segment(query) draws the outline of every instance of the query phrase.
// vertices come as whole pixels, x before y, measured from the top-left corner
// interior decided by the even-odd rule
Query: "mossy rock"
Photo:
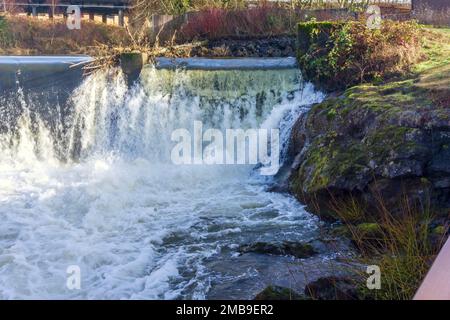
[[[299,119],[294,128],[302,128],[293,132],[293,141],[303,141],[292,153],[295,157],[295,168],[290,180],[290,190],[303,202],[307,204],[310,211],[329,221],[341,220],[355,225],[365,222],[378,221],[380,197],[392,215],[401,214],[403,202],[406,198],[411,205],[420,207],[431,205],[436,213],[445,215],[450,207],[450,164],[448,160],[450,156],[450,104],[444,102],[448,100],[448,94],[443,93],[445,98],[436,103],[436,87],[441,88],[443,92],[449,88],[449,57],[447,49],[433,63],[433,68],[416,68],[417,73],[395,78],[388,82],[361,84],[332,95],[321,103],[312,106],[308,113]],[[341,216],[346,213],[346,202],[355,198],[365,213],[355,219]],[[304,24],[301,28],[304,33],[309,32],[318,25]],[[440,47],[444,44],[450,49],[450,39],[448,35],[439,42]]]
[[[356,246],[360,248],[370,248],[378,245],[378,241],[382,240],[384,236],[383,231],[381,227],[378,223],[366,222],[368,223],[361,223],[357,225],[350,225],[352,224],[345,225],[341,225],[331,229],[331,233],[335,236],[344,237],[351,239]]]
[[[294,242],[290,241],[285,241],[281,243],[256,242],[248,245],[242,245],[238,251],[243,254],[244,253],[272,254],[273,255],[289,255],[301,259],[309,258],[310,257],[317,253],[313,246],[307,243]]]
[[[283,287],[277,286],[272,286],[272,285],[267,287],[262,291],[255,296],[254,300],[307,300],[308,298],[303,295],[300,294],[291,289]]]

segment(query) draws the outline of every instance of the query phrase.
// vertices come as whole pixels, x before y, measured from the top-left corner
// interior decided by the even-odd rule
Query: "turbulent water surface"
[[[174,145],[170,134],[177,128],[191,128],[195,120],[202,121],[206,128],[280,128],[284,151],[293,121],[313,103],[323,98],[311,85],[302,83],[297,70],[199,71],[167,71],[147,67],[142,72],[140,82],[129,89],[119,71],[113,70],[88,77],[71,93],[68,103],[49,97],[49,90],[24,91],[19,81],[13,93],[3,96],[0,101],[0,287],[0,298],[74,298],[165,299],[250,298],[267,284],[295,285],[306,269],[313,274],[328,256],[324,255],[302,261],[287,257],[236,253],[239,245],[260,241],[308,241],[317,237],[317,222],[292,196],[267,191],[272,178],[260,176],[251,165],[174,165],[170,160],[170,152]],[[69,290],[66,286],[66,268],[77,264],[81,270],[81,290]]]

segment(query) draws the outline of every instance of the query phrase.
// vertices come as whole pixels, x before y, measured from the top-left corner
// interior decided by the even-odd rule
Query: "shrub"
[[[421,58],[420,29],[417,23],[413,21],[403,22],[396,22],[388,20],[384,20],[380,29],[368,29],[364,21],[332,22],[317,22],[313,21],[299,24],[298,31],[299,46],[298,61],[304,75],[320,87],[330,90],[342,89],[359,83],[382,80],[392,76],[408,72],[413,64]]]
[[[181,37],[186,41],[194,39],[215,39],[229,37],[265,37],[275,35],[293,33],[294,29],[294,21],[298,21],[297,13],[293,11],[289,11],[275,5],[265,4],[256,7],[245,9],[230,10],[219,8],[212,8],[190,14],[189,20],[181,29]]]

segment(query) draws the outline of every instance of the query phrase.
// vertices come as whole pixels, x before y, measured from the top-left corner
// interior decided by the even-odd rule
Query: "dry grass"
[[[98,45],[102,44],[112,47],[126,47],[130,45],[130,40],[125,29],[115,26],[101,24],[89,21],[83,21],[80,30],[68,30],[66,23],[62,20],[40,20],[28,17],[20,16],[11,16],[9,15],[3,18],[5,24],[1,27],[0,34],[0,54],[28,55],[45,54],[81,54],[96,55]]]
[[[412,299],[444,242],[448,229],[448,225],[441,226],[439,234],[435,232],[433,226],[434,218],[429,207],[412,204],[406,197],[402,200],[401,211],[394,214],[379,195],[375,195],[378,204],[375,212],[368,212],[356,202],[344,203],[334,202],[332,207],[336,214],[342,221],[360,254],[353,262],[356,265],[378,265],[381,270],[381,290],[368,290],[364,283],[358,282],[360,292],[363,298],[368,299],[395,300],[407,300]],[[354,271],[364,279],[368,276],[357,267]]]

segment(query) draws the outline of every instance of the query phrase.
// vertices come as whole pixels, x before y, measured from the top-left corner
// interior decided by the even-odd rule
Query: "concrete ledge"
[[[298,67],[295,57],[287,57],[285,58],[173,58],[156,58],[156,69],[175,69],[180,68],[190,70],[263,70],[290,69]]]
[[[18,80],[21,86],[38,88],[41,87],[47,87],[53,85],[73,83],[78,83],[82,78],[82,68],[84,64],[92,60],[92,58],[85,56],[0,56],[0,89],[4,90],[16,87]]]
[[[4,67],[6,65],[22,66],[37,65],[46,65],[50,64],[55,65],[68,66],[84,62],[88,62],[92,60],[92,58],[88,56],[81,56],[0,56],[0,67]]]
[[[24,86],[40,87],[49,85],[49,81],[60,82],[80,81],[82,77],[82,67],[93,59],[88,56],[0,56],[0,88],[5,89],[15,87],[17,80]],[[165,58],[161,57],[156,59],[155,65],[157,69],[167,69],[172,70],[176,69],[199,70],[273,70],[292,69],[297,68],[297,63],[295,57],[274,58]],[[120,58],[120,65],[130,85],[138,79],[143,66],[147,62],[148,58],[137,51],[136,53],[130,53],[122,54]]]

